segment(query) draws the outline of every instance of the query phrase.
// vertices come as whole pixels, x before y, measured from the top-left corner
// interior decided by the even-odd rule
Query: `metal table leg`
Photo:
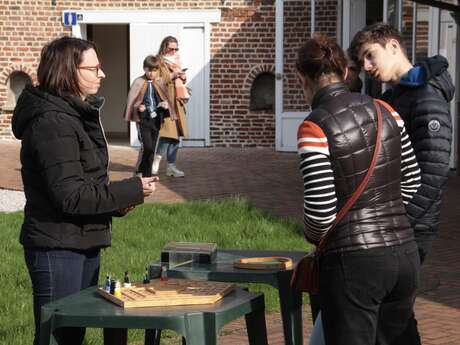
[[[286,274],[280,274],[278,277],[278,287],[282,319],[283,323],[283,328],[285,339],[285,345],[303,345],[302,303],[302,294],[290,288],[290,280],[291,272],[286,270]]]
[[[103,328],[104,345],[126,345],[127,343],[128,335],[128,331],[127,329],[117,328]]]
[[[266,324],[265,317],[265,309],[259,309],[245,315],[247,331],[249,343],[251,345],[268,345]]]

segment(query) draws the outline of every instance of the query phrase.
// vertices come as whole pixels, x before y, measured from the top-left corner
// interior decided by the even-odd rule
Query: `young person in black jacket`
[[[414,232],[422,264],[431,248],[432,243],[436,235],[440,217],[442,194],[448,178],[452,136],[452,129],[449,105],[454,93],[454,86],[448,71],[448,61],[440,55],[424,59],[415,66],[408,60],[400,33],[388,24],[376,23],[365,28],[355,35],[349,49],[349,54],[355,62],[373,77],[383,82],[389,82],[393,86],[381,97],[391,104],[404,120],[421,172],[421,186],[405,207]],[[409,322],[406,334],[398,344],[421,344],[415,317]]]
[[[25,261],[32,281],[35,324],[35,345],[39,344],[40,318],[41,305],[97,284],[100,264],[100,249],[111,245],[111,217],[124,215],[137,205],[143,203],[145,197],[154,192],[157,177],[143,178],[135,177],[119,181],[109,182],[108,171],[109,158],[107,144],[100,120],[100,112],[104,100],[95,96],[105,75],[101,68],[94,43],[76,38],[62,37],[51,42],[43,48],[37,72],[39,87],[26,87],[19,99],[12,120],[12,128],[15,136],[22,140],[21,155],[21,170],[26,202],[20,240],[24,248]],[[82,344],[85,328],[65,328],[54,334],[59,344]]]

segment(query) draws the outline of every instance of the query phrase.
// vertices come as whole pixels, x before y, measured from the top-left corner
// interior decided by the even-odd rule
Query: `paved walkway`
[[[246,196],[254,206],[268,210],[277,215],[294,219],[301,223],[302,201],[302,181],[297,170],[298,164],[296,155],[291,153],[281,153],[266,149],[245,149],[202,148],[198,149],[182,149],[179,153],[178,166],[186,172],[186,178],[175,179],[164,176],[165,165],[163,161],[160,171],[161,182],[156,193],[146,201],[151,202],[178,202],[203,199],[221,199],[236,195]],[[457,227],[460,222],[459,201],[460,177],[452,176],[445,196],[439,237],[435,243],[433,250],[423,268],[421,289],[416,302],[416,312],[424,345],[460,345],[460,251],[458,247],[460,243],[460,232]],[[0,188],[21,190],[19,154],[19,144],[14,141],[0,141]],[[130,176],[138,153],[133,149],[119,146],[110,148],[111,158],[110,168],[112,179],[119,179]],[[247,345],[245,325],[241,319],[226,326],[220,338],[220,344],[231,345]],[[266,316],[270,345],[283,345],[282,328],[279,313],[272,313]],[[304,326],[306,336],[311,331],[310,317],[307,309],[304,314],[306,319]]]

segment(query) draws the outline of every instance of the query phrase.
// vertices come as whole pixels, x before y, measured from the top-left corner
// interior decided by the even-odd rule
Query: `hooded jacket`
[[[421,186],[406,207],[409,218],[416,235],[430,235],[435,233],[440,217],[441,201],[442,193],[448,178],[452,136],[452,126],[449,103],[453,98],[455,89],[448,71],[448,62],[443,56],[435,56],[427,59],[416,65],[401,79],[399,83],[385,93],[382,98],[387,102],[391,104],[404,120],[407,132],[412,143],[421,172]]]
[[[143,202],[143,193],[141,180],[137,177],[110,183],[107,170],[109,161],[107,144],[100,120],[100,109],[103,104],[103,98],[92,97],[86,103],[75,97],[61,98],[45,92],[36,87],[27,86],[19,98],[13,115],[12,124],[13,134],[22,141],[21,152],[21,171],[26,201],[24,212],[24,220],[20,236],[20,242],[25,248],[42,249],[63,249],[84,250],[105,247],[111,245],[111,217],[117,214],[119,210]]]

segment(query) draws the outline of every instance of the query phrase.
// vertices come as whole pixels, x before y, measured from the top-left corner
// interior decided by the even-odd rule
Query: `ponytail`
[[[307,40],[305,44],[299,49],[296,63],[296,67],[299,73],[308,77],[312,80],[318,80],[323,75],[329,75],[333,74],[342,80],[344,79],[346,70],[347,62],[343,51],[335,41],[322,34],[317,34],[312,38]]]

